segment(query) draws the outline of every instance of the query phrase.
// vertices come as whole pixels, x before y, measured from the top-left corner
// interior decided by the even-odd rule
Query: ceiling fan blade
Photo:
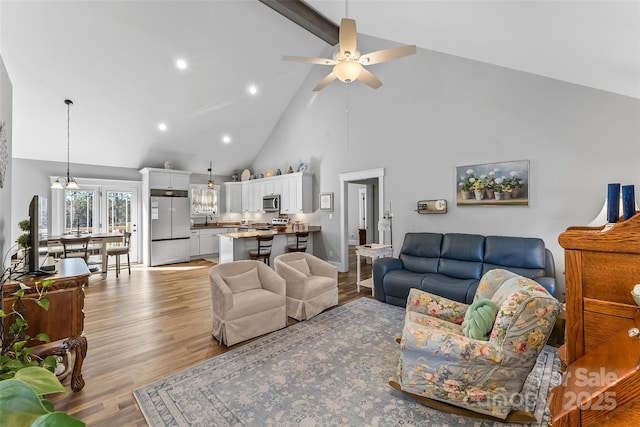
[[[319,91],[332,82],[336,79],[336,77],[333,72],[331,72],[316,85],[313,89],[313,91]]]
[[[283,56],[282,59],[288,61],[300,62],[307,63],[325,65],[335,65],[335,61],[331,59],[323,58],[306,57],[296,56]]]
[[[357,47],[357,39],[356,24],[355,20],[346,18],[342,18],[340,26],[339,35],[339,41],[340,53],[344,55],[346,51],[351,54],[355,54]]]
[[[368,69],[363,68],[358,78],[358,80],[371,87],[375,89],[379,88],[382,84],[382,83],[374,74],[367,70]]]
[[[366,65],[370,65],[388,61],[411,55],[416,53],[416,45],[406,45],[377,51],[366,54],[361,56],[359,60],[361,64]]]

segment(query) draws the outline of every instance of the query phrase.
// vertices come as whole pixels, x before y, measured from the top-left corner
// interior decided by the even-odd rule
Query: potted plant
[[[473,182],[473,183],[471,187],[473,189],[475,196],[476,200],[480,200],[484,199],[485,187],[484,180],[482,179],[478,179]]]
[[[12,312],[6,313],[0,308],[0,321],[4,322],[5,316],[11,321],[6,334],[0,335],[0,411],[3,425],[67,426],[71,427],[84,426],[85,424],[63,412],[56,412],[51,402],[43,397],[49,393],[67,392],[54,373],[57,362],[54,356],[50,356],[43,359],[34,355],[33,351],[27,344],[31,338],[26,332],[28,323],[21,308],[23,299],[32,301],[47,311],[50,303],[45,297],[46,289],[52,281],[48,280],[34,285],[37,292],[37,298],[24,298],[25,291],[31,288],[21,283],[20,288],[13,294],[17,297],[12,307]],[[45,334],[41,333],[32,338],[38,341],[49,342],[49,337]]]
[[[461,176],[458,184],[460,191],[462,200],[466,200],[469,199],[472,188],[473,183],[477,180],[474,169],[468,169],[465,176]]]
[[[27,250],[30,245],[30,222],[27,218],[18,223],[19,228],[23,233],[17,238],[16,242],[19,246],[19,248],[23,250],[26,258]],[[25,262],[28,263],[28,259],[27,261],[25,257]]]
[[[518,177],[516,172],[511,170],[510,174],[510,178],[511,177],[508,181],[512,189],[511,191],[511,195],[514,199],[515,198],[519,197],[520,189],[523,185],[523,181]]]

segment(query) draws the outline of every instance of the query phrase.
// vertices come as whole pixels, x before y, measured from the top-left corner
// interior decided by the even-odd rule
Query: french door
[[[78,179],[80,188],[76,190],[52,190],[52,235],[74,232],[105,233],[128,231],[132,233],[130,257],[132,262],[137,262],[139,246],[137,228],[139,215],[138,208],[139,184],[126,182],[114,181],[86,180]]]

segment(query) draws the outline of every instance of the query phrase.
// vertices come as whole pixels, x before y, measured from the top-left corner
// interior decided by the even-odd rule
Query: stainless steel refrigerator
[[[188,262],[190,258],[190,203],[187,190],[156,190],[152,189],[150,193],[151,221],[151,256],[150,265],[154,266],[182,262]]]

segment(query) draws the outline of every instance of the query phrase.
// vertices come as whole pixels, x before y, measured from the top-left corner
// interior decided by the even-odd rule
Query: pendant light
[[[54,189],[62,189],[64,188],[72,190],[80,189],[75,179],[70,176],[69,158],[70,148],[70,107],[73,103],[71,100],[67,99],[63,101],[67,106],[67,172],[66,177],[58,177],[55,182],[52,183],[51,188]],[[64,187],[61,180],[65,181]]]
[[[215,185],[215,183],[212,177],[212,161],[210,161],[210,165],[208,169],[209,175],[209,179],[207,184],[207,188],[210,189],[214,189]]]

